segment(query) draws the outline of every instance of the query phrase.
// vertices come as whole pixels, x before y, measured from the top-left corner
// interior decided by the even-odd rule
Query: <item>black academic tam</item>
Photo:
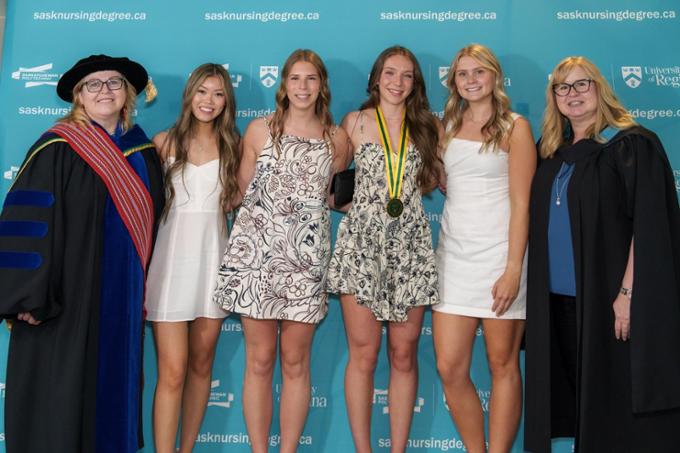
[[[554,157],[541,162],[534,179],[531,196],[527,310],[525,450],[537,453],[551,452],[551,437],[575,437],[577,453],[638,452],[668,453],[680,451],[680,215],[672,170],[662,145],[656,135],[640,126],[619,133],[606,144],[583,140],[559,149]],[[563,162],[576,164],[567,190],[575,261],[578,371],[575,397],[564,398],[570,394],[551,331],[547,240],[550,193],[555,176]],[[631,311],[631,338],[626,342],[615,340],[613,304],[619,290],[633,238],[634,242],[634,278]]]

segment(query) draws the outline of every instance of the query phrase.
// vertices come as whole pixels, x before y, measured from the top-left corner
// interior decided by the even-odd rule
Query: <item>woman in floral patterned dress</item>
[[[349,348],[349,357],[345,377],[345,396],[356,452],[370,452],[370,430],[374,372],[381,343],[383,322],[387,321],[390,368],[389,399],[390,426],[392,451],[404,451],[408,439],[416,394],[418,375],[416,354],[425,306],[438,303],[437,276],[429,222],[423,209],[421,193],[431,191],[437,182],[441,166],[437,151],[440,124],[430,112],[421,71],[415,56],[407,49],[397,46],[384,50],[374,64],[369,79],[367,100],[358,111],[348,113],[342,126],[349,131],[355,153],[356,177],[352,206],[340,225],[328,277],[328,291],[339,293]]]
[[[280,452],[295,452],[306,419],[310,396],[310,349],[315,328],[327,312],[326,273],[330,255],[330,217],[327,199],[329,182],[335,172],[347,167],[349,141],[345,132],[334,125],[329,109],[330,99],[326,70],[319,56],[310,50],[297,50],[287,59],[282,71],[282,82],[276,94],[276,111],[270,117],[257,119],[250,123],[244,136],[239,181],[244,195],[219,272],[214,300],[226,310],[240,314],[246,345],[246,361],[243,391],[244,414],[253,452],[267,452],[272,413],[272,382],[280,331],[281,366],[283,382],[280,405],[281,442]]]

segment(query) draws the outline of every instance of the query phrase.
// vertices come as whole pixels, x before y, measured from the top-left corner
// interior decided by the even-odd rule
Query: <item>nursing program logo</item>
[[[260,78],[260,82],[267,88],[270,88],[277,82],[279,74],[279,66],[260,66],[259,74]]]
[[[642,78],[642,68],[639,66],[622,66],[621,69],[622,78],[627,85],[632,88],[637,88],[641,84]]]
[[[234,88],[238,88],[243,79],[242,75],[240,74],[236,74],[230,71],[229,73],[231,78],[232,85]],[[230,67],[229,63],[228,63],[222,65],[228,72],[230,68]]]
[[[15,166],[11,165],[9,169],[3,172],[3,178],[7,180],[13,180],[16,176],[19,170],[19,166]],[[4,385],[3,383],[1,388],[4,389]]]
[[[226,408],[230,408],[235,398],[233,393],[224,392],[219,389],[221,383],[219,379],[211,381],[211,390],[209,400],[207,406],[214,406]]]
[[[676,191],[680,193],[680,170],[673,169],[673,173],[675,181],[675,185]]]
[[[621,66],[621,74],[624,81],[629,88],[636,88],[644,82],[660,87],[680,88],[680,66],[677,65],[673,66]]]
[[[56,86],[61,75],[61,74],[52,72],[53,67],[53,63],[50,63],[33,67],[19,67],[19,69],[11,74],[12,79],[24,82],[24,88],[30,88],[38,86],[47,85]]]
[[[384,389],[374,388],[373,399],[372,401],[373,405],[377,405],[382,406],[381,413],[384,415],[389,414],[389,410],[388,389]],[[425,399],[422,397],[417,397],[415,403],[413,411],[416,413],[421,413],[423,408],[425,405]]]

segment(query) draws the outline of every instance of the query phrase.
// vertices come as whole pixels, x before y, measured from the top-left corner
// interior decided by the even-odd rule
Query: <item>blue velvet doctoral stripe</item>
[[[36,269],[42,264],[42,257],[39,253],[33,252],[0,252],[0,268]]]
[[[13,190],[7,194],[4,203],[4,207],[11,206],[50,207],[55,203],[55,197],[51,192],[32,190]]]
[[[38,221],[0,221],[0,236],[31,237],[41,238],[46,236],[48,230],[48,226],[46,222]]]
[[[98,373],[96,409],[96,453],[136,453],[140,435],[139,430],[142,360],[142,335],[143,329],[142,310],[144,287],[144,275],[141,263],[133,243],[111,199],[107,197],[105,213],[101,300],[99,328]],[[149,184],[146,166],[141,152],[128,156],[128,161],[148,188]],[[118,137],[113,136],[114,141],[119,147]]]

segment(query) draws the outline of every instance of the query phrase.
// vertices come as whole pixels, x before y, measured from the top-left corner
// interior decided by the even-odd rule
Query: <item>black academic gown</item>
[[[587,139],[560,149],[553,158],[541,162],[534,179],[531,193],[526,342],[525,450],[537,453],[551,452],[551,437],[575,437],[577,453],[668,453],[680,451],[680,214],[672,172],[666,154],[656,135],[640,126],[620,132],[603,146]],[[550,193],[556,173],[564,161],[576,164],[567,190],[575,261],[578,365],[576,395],[570,394],[550,324],[549,277],[547,242]],[[634,278],[631,311],[631,339],[626,342],[615,340],[613,303],[620,288],[632,237],[634,241]]]
[[[46,134],[29,151],[26,164],[11,190],[52,193],[55,201],[51,207],[21,205],[4,207],[0,220],[5,221],[34,221],[47,223],[47,234],[44,238],[0,235],[0,252],[27,252],[40,254],[42,262],[37,269],[16,268],[10,263],[0,267],[0,312],[3,317],[12,318],[19,312],[29,311],[42,322],[38,327],[19,321],[13,322],[8,357],[5,408],[6,446],[8,453],[39,453],[46,452],[91,453],[95,451],[95,436],[99,311],[102,277],[103,223],[107,192],[104,183],[85,161],[66,143],[53,134]],[[162,171],[155,148],[148,146],[140,152],[144,157],[156,219],[163,208]]]

